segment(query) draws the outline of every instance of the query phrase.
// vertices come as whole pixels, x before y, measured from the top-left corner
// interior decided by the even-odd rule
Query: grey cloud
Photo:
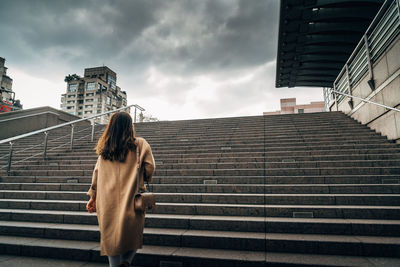
[[[272,0],[104,0],[0,0],[0,36],[7,36],[0,41],[0,56],[6,57],[8,65],[15,65],[33,76],[44,77],[54,82],[63,81],[64,75],[71,73],[83,74],[83,68],[88,67],[106,65],[118,73],[117,85],[128,92],[128,97],[143,98],[155,97],[176,106],[190,103],[197,110],[211,116],[215,114],[228,114],[236,111],[241,104],[249,106],[264,100],[269,90],[273,90],[274,68],[269,65],[248,82],[236,84],[230,82],[231,78],[240,77],[274,60],[276,55],[279,1]],[[209,98],[190,99],[198,86],[197,79],[204,76],[221,85],[216,94]],[[160,87],[148,82],[148,74],[150,69],[155,69],[169,79]]]
[[[252,0],[243,1],[145,1],[110,0],[96,1],[17,1],[2,1],[2,8],[0,12],[1,31],[7,32],[8,37],[0,46],[1,51],[12,51],[16,46],[29,52],[20,56],[27,57],[34,52],[42,57],[51,56],[46,54],[48,47],[64,48],[56,60],[65,60],[77,67],[77,61],[81,64],[92,65],[98,61],[129,67],[138,67],[143,69],[152,64],[156,64],[165,70],[185,74],[223,69],[233,69],[256,65],[271,60],[275,55],[275,51],[266,47],[275,46],[277,2]]]

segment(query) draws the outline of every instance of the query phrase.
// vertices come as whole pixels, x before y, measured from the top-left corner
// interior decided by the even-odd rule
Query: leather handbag
[[[139,146],[137,143],[136,147],[137,159],[137,193],[135,196],[134,203],[134,207],[135,211],[140,212],[145,212],[147,208],[148,209],[152,209],[155,205],[155,194],[149,191],[142,191],[140,188],[140,169]],[[149,188],[149,184],[147,180],[148,189]]]

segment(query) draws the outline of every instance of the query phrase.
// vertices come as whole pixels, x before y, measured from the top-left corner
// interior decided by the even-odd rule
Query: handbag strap
[[[142,193],[140,189],[140,160],[139,145],[139,141],[137,141],[136,148],[137,165],[137,192],[138,194]],[[150,182],[146,181],[149,189],[150,189],[149,183]]]

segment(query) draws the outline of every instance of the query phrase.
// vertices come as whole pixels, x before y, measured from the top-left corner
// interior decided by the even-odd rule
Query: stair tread
[[[400,206],[392,206],[384,205],[386,206],[356,205],[305,205],[301,204],[297,205],[290,205],[268,204],[263,205],[261,204],[246,204],[212,203],[193,203],[187,202],[183,203],[169,202],[155,202],[159,206],[165,205],[176,206],[198,206],[221,207],[234,207],[232,208],[241,207],[239,208],[248,207],[255,207],[266,208],[270,207],[277,208],[310,208],[339,209],[400,209]],[[76,203],[85,204],[88,202],[83,200],[58,200],[36,199],[0,199],[0,202],[22,202],[53,203]]]
[[[235,238],[244,239],[273,240],[278,241],[311,242],[328,242],[351,243],[380,244],[387,244],[400,245],[400,237],[372,236],[348,235],[316,234],[304,234],[282,233],[246,232],[232,231],[195,230],[189,229],[157,228],[144,228],[144,234],[183,236],[193,236],[209,238],[226,238],[230,239]],[[22,222],[4,221],[0,221],[0,226],[6,227],[7,226],[39,228],[52,229],[69,230],[98,231],[98,225],[92,225],[62,224],[48,223]],[[89,241],[81,241],[85,243]],[[0,243],[2,238],[0,236]]]
[[[226,183],[224,184],[211,184],[197,183],[199,184],[191,183],[184,183],[186,184],[178,183],[153,183],[151,184],[158,187],[169,186],[180,186],[184,187],[199,186],[204,186],[215,187],[219,186],[224,187],[236,186],[257,187],[261,186],[272,187],[316,187],[314,186],[321,187],[346,187],[350,186],[365,187],[385,187],[394,186],[398,187],[400,184],[395,183],[391,184],[390,183],[380,184],[356,184],[352,183],[346,184],[341,183],[335,184],[330,183],[322,184],[311,183],[303,184],[251,184]],[[81,185],[90,186],[90,183],[56,183],[58,182],[52,183],[31,182],[21,183],[5,182],[1,182],[0,185],[25,185],[23,186],[30,185],[41,185],[45,186],[50,185],[66,185],[70,186]],[[1,191],[18,191],[16,190],[0,190]],[[32,191],[39,192],[36,190],[30,190]],[[25,193],[28,190],[24,190]],[[80,192],[79,190],[74,192]],[[72,192],[70,191],[64,191],[67,192]]]
[[[360,194],[348,193],[344,194],[338,193],[322,193],[318,194],[312,193],[298,193],[272,194],[268,193],[264,194],[256,193],[183,193],[185,192],[179,193],[174,192],[170,193],[152,192],[156,195],[173,196],[179,195],[186,196],[244,196],[242,197],[248,196],[269,197],[280,196],[295,197],[300,196],[319,197],[323,197],[330,196],[328,197],[340,196],[344,196],[367,197],[365,196],[374,197],[400,197],[400,194],[395,193],[391,193],[369,194],[368,193],[364,194]],[[86,195],[86,192],[78,191],[63,191],[45,190],[41,191],[37,190],[0,190],[0,193],[12,193],[16,192],[29,193],[46,193],[69,194],[79,194]],[[400,186],[400,184],[394,184],[394,186]]]
[[[374,224],[379,225],[400,225],[400,220],[392,220],[384,219],[386,220],[374,219],[351,219],[329,218],[302,218],[280,217],[261,217],[239,216],[205,215],[192,215],[170,214],[166,214],[148,213],[145,218],[175,219],[198,220],[216,220],[237,221],[250,222],[248,221],[257,222],[277,222],[294,223],[298,222],[303,223],[323,223],[358,224],[366,224],[370,225]],[[37,210],[15,209],[0,209],[0,213],[11,212],[9,213],[30,214],[40,214],[44,215],[49,214],[65,215],[88,216],[96,217],[97,215],[94,213],[91,214],[85,211],[69,211],[47,210]],[[0,224],[5,221],[0,220]]]

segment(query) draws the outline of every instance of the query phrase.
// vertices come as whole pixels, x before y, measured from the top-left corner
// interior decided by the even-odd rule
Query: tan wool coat
[[[93,174],[91,186],[87,194],[96,198],[96,209],[100,231],[100,239],[101,255],[113,256],[123,254],[128,251],[139,249],[142,245],[145,214],[134,211],[134,197],[137,191],[137,161],[136,150],[128,152],[127,159],[123,162],[104,160],[100,155],[97,161]],[[155,167],[155,163],[150,146],[145,139],[137,137],[136,142],[139,148],[141,169],[140,174],[140,185],[141,189],[145,190],[144,181],[151,182]]]

